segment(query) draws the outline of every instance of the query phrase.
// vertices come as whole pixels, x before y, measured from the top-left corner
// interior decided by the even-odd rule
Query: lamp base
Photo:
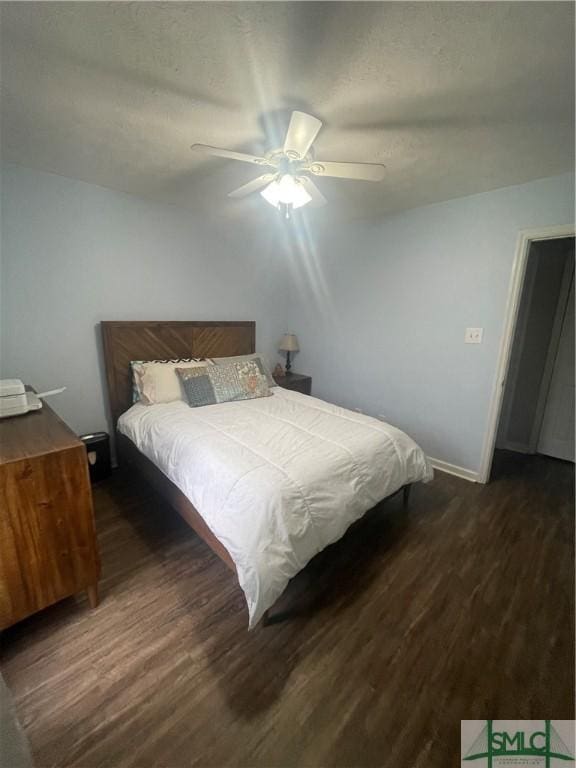
[[[291,360],[290,351],[287,351],[286,356],[286,363],[285,372],[287,376],[291,374]]]

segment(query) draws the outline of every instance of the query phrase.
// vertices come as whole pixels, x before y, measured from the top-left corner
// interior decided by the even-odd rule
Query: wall
[[[536,448],[531,445],[532,432],[536,416],[543,376],[562,288],[564,273],[569,259],[573,261],[573,239],[561,239],[533,243],[530,248],[517,322],[501,414],[497,446],[527,452]]]
[[[66,384],[67,391],[50,402],[78,433],[107,428],[103,389],[103,364],[100,356],[98,322],[103,319],[256,319],[258,349],[276,360],[275,345],[285,329],[284,258],[275,234],[217,220],[199,220],[187,211],[151,203],[87,183],[7,165],[2,172],[2,249],[0,374],[3,378],[18,377],[42,390]]]
[[[479,468],[518,230],[567,223],[573,220],[574,194],[572,177],[565,175],[408,211],[375,222],[346,223],[331,215],[330,207],[292,220],[287,231],[269,225],[200,220],[179,209],[161,206],[78,181],[8,166],[2,178],[2,276],[0,376],[18,376],[44,389],[66,383],[68,391],[52,403],[78,432],[105,428],[102,366],[98,356],[97,323],[102,319],[256,319],[259,347],[275,361],[275,344],[284,330],[298,333],[302,351],[295,356],[294,370],[312,374],[315,395],[385,418],[411,434],[431,456],[475,473]],[[482,345],[463,344],[466,326],[485,328]],[[288,255],[282,244],[285,231],[292,232]]]
[[[391,215],[375,224],[330,222],[314,225],[311,218],[295,225],[291,264],[294,286],[290,307],[290,329],[298,334],[302,351],[296,356],[294,370],[312,373],[314,392],[319,396],[384,418],[411,434],[430,456],[474,473],[479,470],[488,417],[518,232],[525,229],[573,222],[574,188],[571,175],[564,175]],[[484,342],[479,345],[464,345],[465,327],[484,327]]]

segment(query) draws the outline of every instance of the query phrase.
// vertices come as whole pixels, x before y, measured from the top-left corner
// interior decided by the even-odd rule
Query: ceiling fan
[[[380,182],[384,175],[385,167],[381,164],[322,161],[315,159],[311,147],[322,126],[322,122],[317,118],[300,111],[293,111],[291,117],[283,147],[269,151],[262,157],[201,144],[192,144],[192,149],[214,156],[251,163],[270,170],[228,194],[231,198],[241,198],[258,191],[271,204],[285,212],[287,219],[291,210],[310,203],[314,206],[323,206],[327,201],[312,180],[313,176]]]

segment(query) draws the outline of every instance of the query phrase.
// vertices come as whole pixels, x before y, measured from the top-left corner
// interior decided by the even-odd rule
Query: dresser
[[[0,420],[0,630],[64,598],[85,590],[92,608],[98,604],[97,584],[100,568],[95,532],[91,491],[85,446],[47,404],[41,410]]]
[[[306,375],[294,373],[290,373],[285,375],[273,377],[278,386],[294,391],[297,391],[303,394],[311,395],[312,378]]]

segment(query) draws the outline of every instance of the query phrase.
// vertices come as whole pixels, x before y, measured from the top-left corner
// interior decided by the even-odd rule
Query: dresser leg
[[[97,584],[93,584],[88,586],[86,590],[89,604],[91,608],[96,608],[99,603],[98,588]]]

